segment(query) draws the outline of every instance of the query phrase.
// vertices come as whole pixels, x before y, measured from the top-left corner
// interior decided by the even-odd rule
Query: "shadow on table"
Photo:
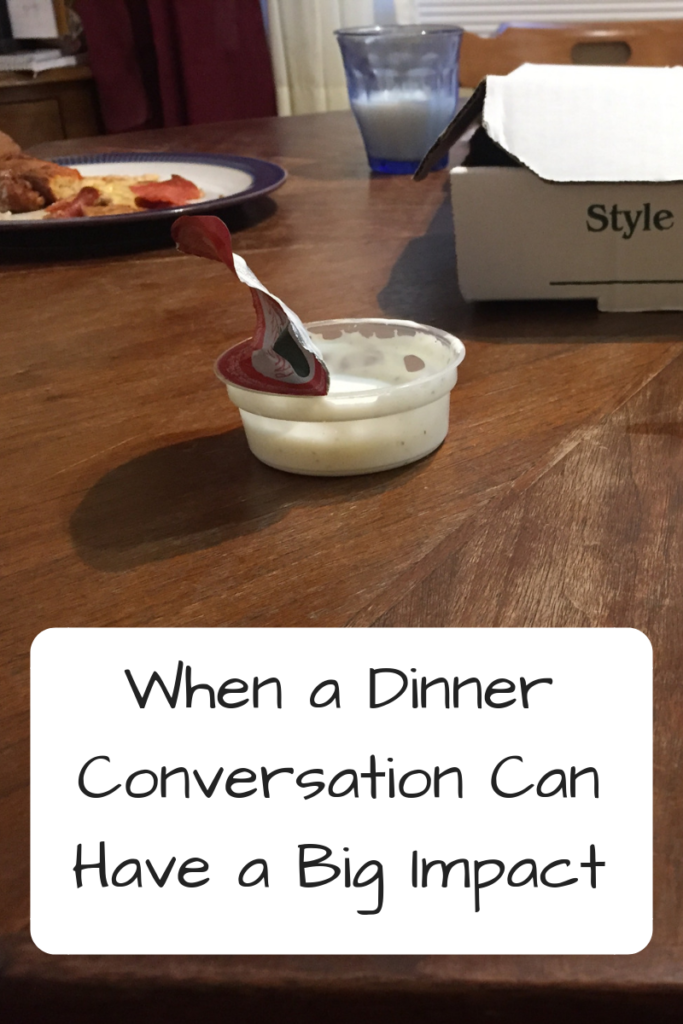
[[[90,488],[70,519],[70,533],[80,559],[100,570],[114,572],[216,546],[222,542],[265,529],[282,518],[291,506],[353,502],[403,485],[419,468],[420,464],[380,474],[340,478],[314,478],[289,474],[264,466],[249,452],[243,430],[238,428],[222,434],[186,441],[151,451],[108,472]]]
[[[115,256],[174,247],[170,229],[175,218],[156,221],[119,221],[114,217],[93,219],[87,218],[75,223],[69,221],[53,222],[48,225],[24,223],[15,230],[5,230],[0,223],[0,264],[27,262],[38,262],[85,259]],[[273,215],[278,209],[277,204],[271,197],[259,197],[222,211],[220,217],[234,234],[255,226]]]
[[[438,210],[424,235],[409,241],[393,267],[388,281],[376,298],[386,317],[412,320],[441,328],[470,341],[525,343],[559,341],[614,342],[670,339],[683,336],[683,313],[675,311],[636,313],[606,313],[598,311],[595,300],[526,300],[467,303],[458,289],[456,251],[450,201],[447,197]]]

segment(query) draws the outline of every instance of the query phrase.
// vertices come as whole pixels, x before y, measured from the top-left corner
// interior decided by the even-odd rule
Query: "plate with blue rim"
[[[66,255],[77,255],[80,248],[103,242],[105,251],[117,247],[116,242],[133,242],[137,248],[170,243],[170,224],[183,213],[222,215],[247,202],[267,195],[280,187],[288,176],[284,169],[270,162],[245,156],[183,152],[109,152],[96,154],[45,157],[52,162],[76,168],[84,177],[156,175],[163,182],[175,174],[195,183],[204,193],[204,197],[180,206],[150,209],[110,216],[45,219],[25,214],[0,216],[0,249],[5,256],[12,253],[19,256],[33,248],[45,255],[58,254],[62,248]]]

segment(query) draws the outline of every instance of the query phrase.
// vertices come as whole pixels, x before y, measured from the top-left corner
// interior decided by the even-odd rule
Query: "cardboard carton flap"
[[[432,166],[438,162],[464,133],[471,126],[480,122],[486,93],[486,79],[477,86],[472,95],[436,140],[422,160],[413,177],[417,181],[424,180]]]
[[[555,182],[662,182],[683,180],[683,68],[525,65],[506,76],[487,76],[483,124],[490,138],[543,179]]]

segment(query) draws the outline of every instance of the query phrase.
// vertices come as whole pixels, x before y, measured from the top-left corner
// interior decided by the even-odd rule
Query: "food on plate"
[[[73,198],[62,198],[51,204],[46,215],[51,218],[62,218],[81,217],[86,215],[86,209],[95,208],[100,198],[100,193],[95,187],[87,186],[81,188]]]
[[[164,207],[169,205],[180,206],[190,201],[202,198],[203,194],[201,190],[191,182],[178,175],[174,174],[167,182],[150,182],[132,185],[131,190],[136,197],[137,205],[148,208]]]
[[[100,176],[84,176],[77,169],[59,165],[22,153],[19,146],[8,136],[0,131],[0,215],[40,213],[46,219],[60,219],[78,217],[107,216],[139,212],[143,210],[172,208],[203,198],[204,194],[199,187],[176,173],[168,181],[159,181],[157,175],[147,174],[135,176],[110,175]]]
[[[0,212],[10,212],[18,213],[31,212],[44,206],[44,199],[32,186],[28,180],[16,176],[7,171],[0,170]]]
[[[49,219],[79,216],[105,216],[138,212],[142,209],[161,209],[183,205],[203,197],[203,192],[193,183],[175,174],[167,181],[159,182],[158,176],[149,174],[135,177],[115,175],[99,176],[85,176],[60,190],[60,199],[47,208],[45,216]]]
[[[20,154],[19,156],[10,155],[0,156],[0,180],[4,183],[0,187],[0,212],[25,212],[39,210],[47,207],[67,192],[77,187],[81,177],[77,170]]]
[[[21,150],[18,144],[9,136],[0,130],[0,160],[6,156],[15,156],[20,155]]]

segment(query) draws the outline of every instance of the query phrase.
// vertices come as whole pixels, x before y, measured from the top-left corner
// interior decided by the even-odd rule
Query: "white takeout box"
[[[683,309],[683,67],[661,68],[525,65],[505,76],[487,76],[430,150],[417,173],[418,180],[459,139],[478,125],[466,165],[450,171],[460,290],[466,300],[595,298],[601,311]]]

